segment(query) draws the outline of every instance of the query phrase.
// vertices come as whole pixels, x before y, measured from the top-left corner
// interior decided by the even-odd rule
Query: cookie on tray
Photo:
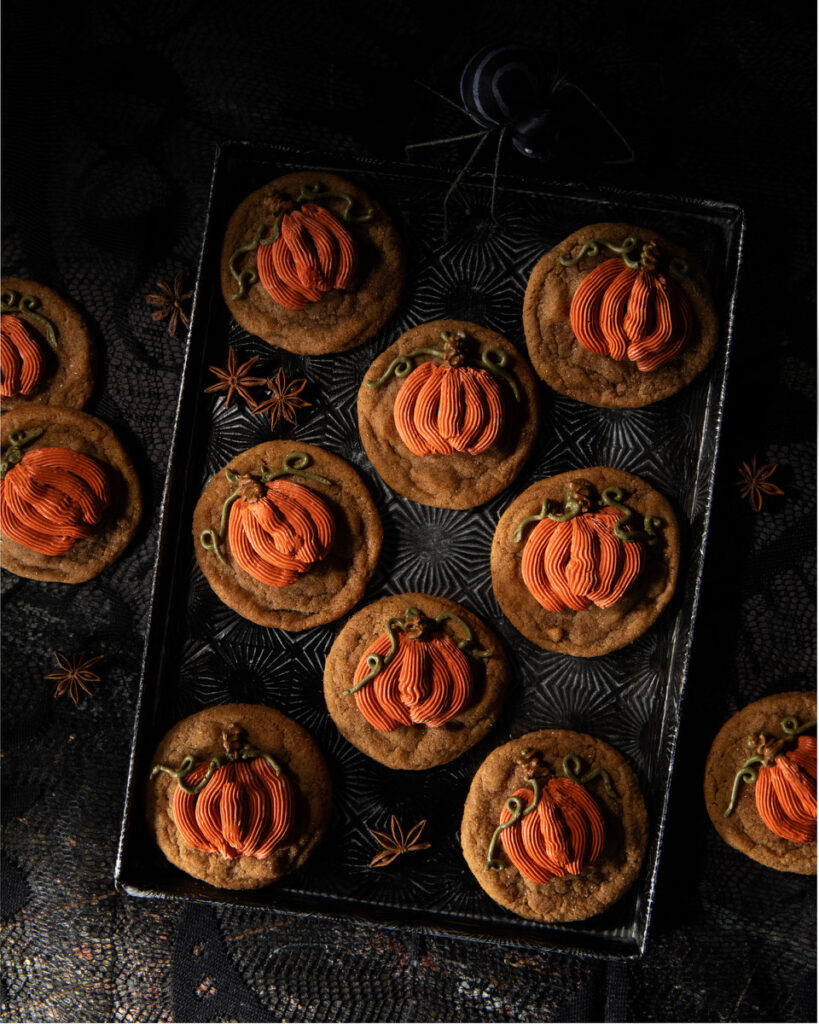
[[[590,467],[538,481],[521,494],[500,517],[491,546],[491,570],[494,593],[505,615],[524,636],[542,648],[581,657],[599,656],[627,645],[649,628],[670,601],[676,585],[680,558],[679,524],[668,501],[640,477],[608,467]]]
[[[648,827],[646,808],[636,776],[623,757],[607,743],[588,735],[562,730],[543,730],[525,735],[494,750],[477,771],[467,796],[461,828],[461,845],[467,864],[486,893],[502,906],[523,917],[544,922],[582,921],[599,913],[621,898],[637,878],[645,853]]]
[[[324,691],[329,713],[342,735],[361,751],[388,767],[402,769],[426,769],[455,759],[485,736],[498,717],[508,684],[509,668],[502,646],[492,631],[476,616],[457,603],[431,595],[412,593],[382,598],[353,615],[338,635],[325,662]]]
[[[343,460],[315,446],[292,441],[274,441],[258,445],[236,456],[208,482],[194,510],[193,533],[197,560],[212,589],[223,602],[245,618],[260,625],[296,631],[331,622],[348,612],[361,598],[379,557],[383,534],[380,517],[371,496],[356,470]]]
[[[358,397],[359,427],[364,448],[377,473],[397,492],[423,505],[455,509],[469,508],[482,504],[507,487],[521,470],[537,438],[539,411],[536,380],[524,358],[507,339],[479,324],[450,320],[423,323],[405,333],[373,362],[362,381]]]
[[[141,489],[133,463],[111,428],[96,418],[76,410],[30,403],[0,416],[0,440],[2,447],[0,470],[0,565],[19,576],[37,580],[78,583],[92,579],[116,560],[127,547],[140,521],[142,509]]]
[[[542,257],[532,271],[525,295],[523,319],[530,359],[537,373],[556,391],[588,404],[608,408],[641,407],[669,397],[690,383],[713,358],[718,338],[718,324],[705,276],[686,251],[648,229],[620,223],[597,223],[575,232]]]
[[[816,718],[816,692],[777,693],[750,704],[727,721],[715,738],[706,762],[704,792],[708,813],[718,833],[725,842],[760,863],[778,870],[804,874],[817,874]]]
[[[251,889],[265,886],[296,870],[307,860],[327,829],[332,807],[332,784],[325,761],[309,733],[279,711],[260,705],[235,703],[209,708],[178,722],[161,741],[151,761],[152,768],[145,798],[148,828],[168,860],[187,873],[214,886],[231,889]]]
[[[224,239],[221,264],[222,294],[235,320],[248,331],[281,348],[305,356],[345,351],[363,343],[378,331],[395,312],[403,290],[405,270],[403,247],[398,231],[380,204],[356,185],[330,172],[304,171],[281,176],[248,196],[231,216]]]
[[[0,409],[5,412],[22,405],[33,403],[80,409],[86,405],[92,393],[95,381],[95,348],[88,324],[73,304],[43,284],[7,276],[0,283],[2,290],[0,305]]]

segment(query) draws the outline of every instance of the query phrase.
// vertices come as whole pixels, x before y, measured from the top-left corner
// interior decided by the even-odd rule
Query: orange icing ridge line
[[[34,449],[26,452],[18,463],[12,466],[0,481],[0,529],[5,536],[36,552],[51,556],[63,555],[70,551],[76,541],[88,537],[101,520],[111,500],[107,474],[94,459],[69,449],[57,447]]]
[[[41,382],[45,368],[45,353],[36,336],[19,317],[9,314],[1,314],[0,319],[0,397],[12,397],[31,394]]]
[[[693,311],[687,294],[677,283],[656,271],[656,245],[652,256],[643,251],[643,265],[638,269],[625,268],[620,258],[607,259],[584,277],[572,298],[570,309],[570,324],[578,342],[590,352],[618,360],[630,359],[640,372],[652,372],[676,357],[690,339],[694,324]]]
[[[335,540],[335,524],[332,513],[323,499],[308,487],[286,480],[277,479],[264,485],[262,496],[253,501],[240,496],[231,506],[228,524],[228,543],[237,563],[257,581],[275,587],[289,586],[329,553]]]
[[[777,757],[771,765],[764,764],[760,769],[755,785],[755,801],[758,812],[765,825],[773,832],[783,838],[798,843],[805,843],[816,839],[817,808],[816,783],[816,737],[799,736],[796,748]]]
[[[429,728],[439,727],[454,718],[468,703],[472,696],[474,685],[473,671],[469,659],[448,634],[442,631],[436,634],[412,637],[403,632],[397,634],[397,650],[393,658],[372,680],[372,684],[354,692],[360,711],[372,726],[382,732],[390,732],[399,725],[423,725]],[[354,675],[354,686],[362,682],[371,670],[367,660],[370,655],[377,655],[383,659],[392,647],[388,634],[381,634],[362,654]]]

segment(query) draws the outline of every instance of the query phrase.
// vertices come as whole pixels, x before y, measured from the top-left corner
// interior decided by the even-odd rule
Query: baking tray
[[[272,908],[605,957],[636,957],[645,949],[705,550],[743,238],[743,211],[728,204],[502,178],[492,219],[487,176],[468,177],[450,200],[448,235],[444,235],[443,199],[453,179],[445,170],[353,158],[335,159],[229,142],[217,152],[167,479],[116,874],[117,887],[131,895]],[[502,715],[486,739],[454,763],[422,772],[391,771],[363,755],[340,736],[325,709],[322,664],[343,621],[295,634],[253,625],[218,601],[196,565],[190,526],[194,505],[207,479],[240,451],[271,438],[269,420],[235,404],[226,412],[222,395],[205,395],[210,365],[224,365],[230,345],[244,358],[260,354],[256,370],[273,376],[277,367],[308,380],[312,405],[282,437],[320,445],[350,461],[363,474],[384,523],[384,551],[363,603],[397,592],[425,591],[460,601],[484,619],[503,638],[514,676]],[[364,453],[357,430],[356,393],[371,359],[409,327],[445,316],[478,322],[503,334],[525,351],[520,311],[528,275],[541,254],[580,226],[599,221],[630,222],[652,228],[685,247],[704,265],[721,321],[721,343],[712,365],[680,394],[645,409],[608,411],[587,406],[541,387],[542,427],[533,455],[513,486],[478,509],[454,511],[423,507],[392,492],[375,473]],[[493,748],[531,729],[566,728],[595,734],[627,756],[641,780],[652,826],[643,870],[632,891],[606,912],[585,922],[555,926],[522,920],[494,904],[477,885],[461,856],[458,833],[465,795],[477,767]],[[491,590],[489,552],[495,525],[506,506],[533,481],[572,469],[600,464],[622,468],[645,478],[674,503],[682,528],[683,562],[675,598],[655,625],[628,648],[596,659],[578,659],[541,650],[524,639],[504,618]],[[335,784],[333,820],[324,841],[303,869],[274,886],[249,892],[218,891],[168,864],[149,835],[143,817],[143,789],[156,743],[177,720],[201,708],[231,701],[259,702],[277,707],[311,731],[325,755]],[[345,354],[300,358],[273,348],[238,327],[223,302],[218,282],[221,242],[229,215],[247,194],[281,174],[306,168],[333,171],[352,179],[380,200],[402,229],[408,254],[407,288],[397,315],[373,340]],[[425,817],[431,849],[402,856],[386,869],[367,867],[377,848],[368,830],[387,827],[392,812],[408,827]]]

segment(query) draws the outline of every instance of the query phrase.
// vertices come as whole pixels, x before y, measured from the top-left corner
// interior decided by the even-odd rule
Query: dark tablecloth
[[[484,0],[452,8],[429,0],[322,5],[186,0],[80,0],[72,4],[11,0],[4,4],[3,272],[43,281],[77,301],[102,339],[102,378],[90,410],[113,424],[134,452],[146,491],[145,522],[126,557],[93,582],[72,588],[3,576],[3,1019],[66,1020],[815,1020],[815,880],[764,869],[721,843],[707,819],[701,796],[702,767],[712,737],[731,712],[768,693],[815,685],[815,193],[814,24],[803,2],[542,3]],[[403,144],[473,131],[470,121],[419,83],[455,99],[459,68],[476,48],[501,38],[561,52],[562,68],[601,104],[636,150],[637,162],[623,167],[599,162],[611,140],[591,125],[584,153],[537,164],[505,148],[501,169],[551,180],[578,180],[738,202],[748,214],[746,257],[705,578],[648,950],[641,962],[614,964],[309,918],[133,901],[115,893],[112,881],[156,537],[158,507],[177,396],[184,337],[170,338],[144,297],[182,269],[193,282],[215,144],[227,138],[401,157]],[[76,707],[44,681],[54,649],[105,654],[94,694]],[[779,464],[774,480],[784,491],[755,512],[738,494],[738,466],[752,458]],[[425,157],[455,172],[470,152],[469,143],[425,151]]]

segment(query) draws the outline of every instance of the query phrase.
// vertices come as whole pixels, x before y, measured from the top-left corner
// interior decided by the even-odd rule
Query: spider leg
[[[602,163],[609,165],[629,164],[635,161],[635,153],[631,145],[615,125],[605,113],[581,87],[570,81],[564,79],[560,86],[564,89],[573,89],[582,96],[621,141],[627,150],[629,155],[622,159],[610,160],[602,161]]]
[[[462,178],[471,165],[489,136],[495,129],[487,129],[482,135],[479,141],[473,150],[470,156],[458,173],[447,191],[443,201],[444,221],[444,236],[446,237],[448,233],[448,203],[452,195],[456,190]]]
[[[415,79],[415,83],[423,88],[458,111],[460,113],[468,117],[472,120],[472,116],[460,105],[445,95],[439,92],[421,80]]]
[[[412,149],[436,146],[476,138],[487,134],[486,130],[452,137],[444,139],[434,140],[411,144],[404,146],[405,152]]]
[[[496,150],[492,182],[492,187],[490,205],[490,217],[494,220],[496,194],[497,190],[497,183],[502,146],[508,126],[504,126],[500,131]]]

